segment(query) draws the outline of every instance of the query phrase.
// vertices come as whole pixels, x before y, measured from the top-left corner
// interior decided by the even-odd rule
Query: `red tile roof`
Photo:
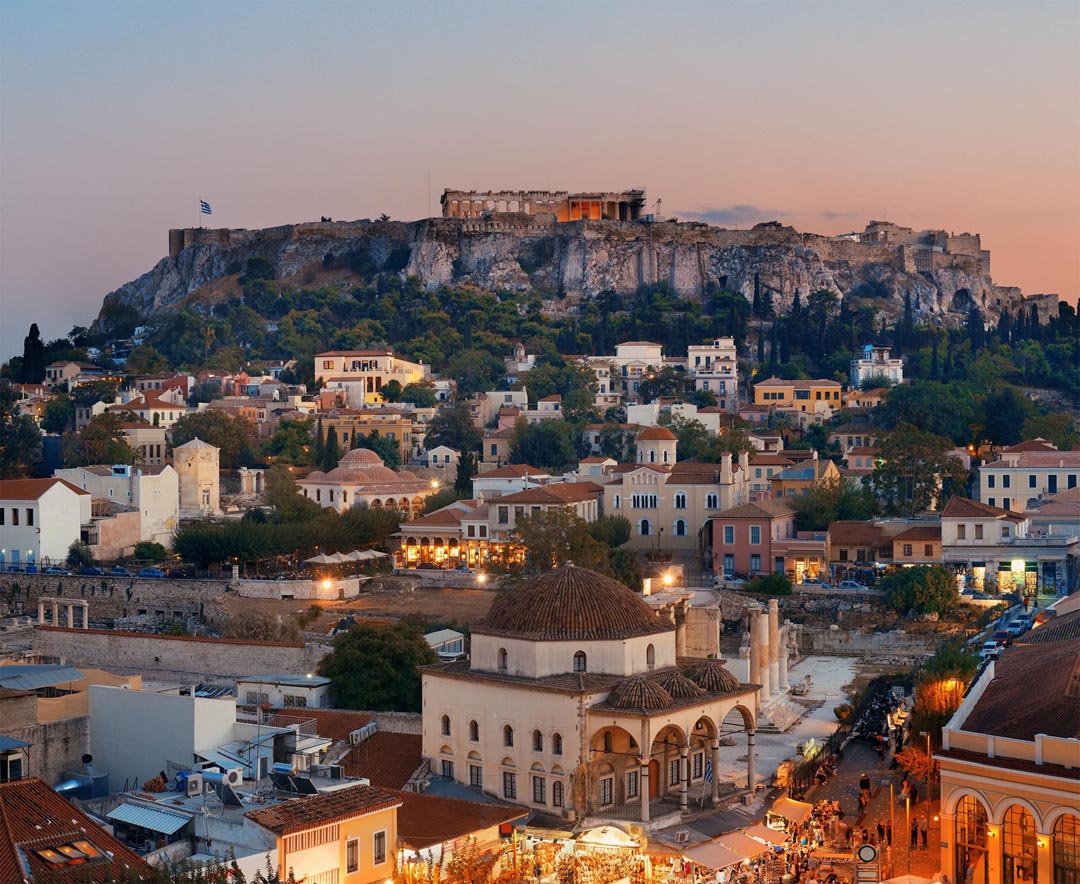
[[[385,789],[403,789],[424,762],[422,751],[422,735],[378,731],[351,750],[340,760],[347,776],[368,778],[372,786]]]
[[[745,504],[722,511],[716,518],[720,519],[729,518],[753,518],[757,519],[766,518],[773,518],[794,515],[795,511],[791,505],[779,499],[770,499]]]
[[[58,882],[99,882],[127,880],[149,880],[153,873],[143,860],[43,782],[36,777],[0,784],[0,881],[15,883],[37,878]],[[64,845],[87,840],[102,854],[102,859],[64,867],[57,867],[38,856],[35,850]]]
[[[278,710],[280,714],[306,719],[315,719],[318,737],[344,742],[348,741],[349,734],[369,723],[373,718],[370,714],[352,711],[303,708],[296,709],[291,707]]]
[[[281,836],[399,806],[401,801],[396,795],[372,786],[360,785],[309,797],[292,799],[274,806],[247,812],[244,816],[277,835]]]
[[[418,793],[401,792],[398,796],[402,803],[398,813],[398,838],[408,848],[418,850],[471,835],[476,832],[518,819],[528,814],[528,809],[497,803],[484,803]]]
[[[669,430],[664,427],[658,426],[650,426],[640,432],[636,439],[637,442],[652,441],[676,441],[677,437]]]
[[[1054,452],[1059,450],[1054,445],[1041,437],[1030,440],[1027,440],[1005,449],[1006,452],[1026,452],[1045,451]]]
[[[490,471],[478,473],[474,478],[481,479],[494,478],[498,479],[507,478],[521,478],[526,476],[539,477],[549,475],[549,472],[532,466],[521,464],[509,464]]]
[[[920,541],[925,540],[932,541],[941,541],[941,528],[940,524],[931,525],[914,526],[894,536],[892,540],[901,541]]]
[[[39,479],[16,479],[0,481],[0,499],[9,500],[36,500],[55,485],[60,484],[80,495],[90,496],[90,492],[79,488],[66,480],[57,478],[43,478]]]
[[[861,521],[839,521],[831,523],[828,527],[829,544],[845,546],[872,546],[881,542],[883,538],[883,529],[879,526],[869,522]]]
[[[980,518],[1007,519],[1011,521],[1023,521],[1027,518],[1019,513],[1003,509],[970,499],[954,496],[949,498],[941,514],[941,518]]]

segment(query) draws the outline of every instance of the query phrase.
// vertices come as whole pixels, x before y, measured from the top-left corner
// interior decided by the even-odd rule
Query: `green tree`
[[[221,468],[234,469],[241,466],[250,466],[255,462],[250,442],[251,430],[249,422],[217,409],[208,409],[204,411],[185,415],[175,422],[169,432],[174,447],[182,445],[197,438],[220,449],[219,457]]]
[[[753,578],[747,586],[747,591],[774,596],[780,596],[791,595],[793,590],[791,581],[784,573],[774,572],[769,574]]]
[[[827,529],[830,523],[837,521],[862,521],[870,518],[876,513],[876,501],[871,490],[850,477],[842,477],[835,480],[818,483],[803,495],[794,499],[792,503],[796,511],[796,519],[799,530],[821,531]]]
[[[378,454],[388,468],[396,470],[401,466],[401,450],[397,441],[386,437],[380,436],[377,430],[372,429],[367,435],[360,433],[355,433],[353,439],[353,447],[371,450]]]
[[[421,679],[418,667],[436,662],[435,654],[425,640],[421,629],[413,623],[399,622],[391,625],[357,624],[335,638],[333,650],[319,662],[319,675],[332,679],[332,690],[335,706],[341,708],[386,711],[419,712],[421,708]]]
[[[609,567],[613,577],[635,592],[641,592],[643,579],[639,557],[636,551],[626,548],[610,549],[609,556]]]
[[[454,488],[457,493],[464,496],[472,495],[472,480],[478,471],[478,461],[475,452],[462,452],[457,465]]]
[[[621,546],[630,540],[631,530],[631,523],[626,517],[615,515],[607,515],[594,520],[588,527],[589,532],[594,539],[613,549]]]
[[[946,568],[939,566],[916,566],[909,568],[900,568],[881,578],[878,583],[878,588],[885,591],[887,604],[896,612],[905,615],[912,612],[918,615],[934,613],[945,618],[954,615],[959,609],[961,603],[954,575]]]
[[[512,438],[509,457],[511,463],[532,465],[538,468],[559,471],[571,470],[578,462],[577,452],[573,443],[572,428],[565,420],[545,420],[530,424],[523,420],[519,420]]]
[[[459,396],[468,396],[475,393],[496,389],[506,376],[506,366],[502,360],[483,350],[467,349],[454,356],[449,363],[445,373],[457,381],[457,391]]]
[[[41,339],[40,332],[37,324],[32,322],[28,334],[24,339],[24,345],[21,368],[21,383],[40,384],[45,380],[46,372],[46,357],[45,346]]]
[[[65,464],[69,467],[103,464],[135,464],[137,452],[128,445],[123,428],[124,416],[114,412],[105,412],[95,416],[76,434],[64,436],[63,455]]]
[[[468,407],[459,403],[442,408],[431,421],[425,440],[425,447],[429,450],[440,445],[444,445],[463,453],[469,451],[478,451],[481,443],[481,434],[473,424]]]
[[[60,434],[73,430],[75,421],[75,406],[70,396],[65,393],[61,392],[55,394],[46,403],[41,425],[46,432]]]
[[[1023,430],[1024,423],[1036,415],[1036,408],[1029,398],[1019,389],[1010,385],[1000,385],[998,389],[990,393],[984,401],[983,433],[985,440],[996,446],[1007,446],[1016,444],[1024,439]]]
[[[94,559],[91,549],[88,545],[80,541],[75,541],[70,545],[66,558],[66,565],[70,568],[75,569],[94,564]]]
[[[133,555],[135,559],[159,562],[165,559],[167,555],[167,551],[163,545],[159,543],[146,541],[141,541],[135,545]]]
[[[963,490],[967,477],[961,461],[947,452],[953,447],[949,439],[923,432],[910,425],[901,423],[878,439],[878,461],[873,474],[873,482],[876,493],[890,512],[913,516],[916,512],[940,505],[945,497]]]
[[[3,387],[0,391],[0,479],[22,478],[32,474],[41,458],[41,434],[30,415],[19,414],[16,404],[15,395],[11,389]]]
[[[461,496],[454,486],[448,486],[440,489],[433,494],[428,495],[424,500],[421,510],[423,515],[427,515],[453,503],[461,498]]]
[[[77,406],[89,407],[99,402],[104,402],[112,405],[116,400],[119,385],[113,381],[98,381],[81,384],[71,391],[71,398]]]
[[[398,401],[410,403],[419,408],[428,408],[433,407],[438,403],[433,383],[429,381],[409,383],[403,387]]]
[[[135,347],[131,350],[124,365],[126,373],[133,375],[142,375],[163,373],[169,371],[171,367],[167,358],[154,347],[148,344],[144,344]]]
[[[274,510],[276,520],[285,523],[301,522],[318,516],[322,511],[322,507],[317,503],[303,496],[290,470],[283,465],[275,465],[266,472],[265,500]]]
[[[1049,412],[1044,414],[1034,415],[1025,419],[1022,428],[1022,438],[1028,440],[1038,438],[1042,438],[1054,444],[1059,450],[1068,451],[1080,443],[1080,432],[1078,432],[1076,422],[1065,412]]]
[[[964,383],[915,380],[894,386],[889,389],[877,411],[877,420],[886,429],[894,429],[903,423],[926,433],[949,438],[954,445],[965,445],[974,439],[979,416],[978,401],[973,390]]]
[[[324,472],[328,472],[336,467],[341,459],[342,455],[337,436],[336,428],[331,425],[327,431],[320,465]]]
[[[314,464],[314,454],[313,421],[310,417],[291,420],[282,420],[272,436],[263,447],[263,454],[275,462],[300,466],[310,466]]]
[[[400,382],[394,378],[382,387],[381,394],[386,402],[393,403],[400,401],[403,388]]]
[[[544,572],[567,562],[593,569],[606,568],[608,561],[608,550],[606,545],[594,539],[588,531],[588,523],[568,507],[554,507],[547,510],[529,514],[517,519],[514,531],[515,540],[525,549],[525,572],[530,573]]]

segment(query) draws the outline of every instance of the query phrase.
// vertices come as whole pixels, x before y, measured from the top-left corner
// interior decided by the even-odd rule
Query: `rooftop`
[[[39,479],[20,479],[0,480],[0,500],[37,500],[55,485],[59,484],[80,495],[85,495],[89,496],[89,492],[82,489],[63,479],[55,478],[43,478]]]
[[[484,803],[417,793],[402,792],[397,795],[401,803],[398,813],[398,836],[405,846],[414,850],[419,850],[467,836],[474,832],[518,819],[530,813],[527,809],[499,803]]]
[[[243,677],[236,680],[239,682],[262,684],[270,684],[294,686],[314,687],[325,686],[331,684],[331,679],[319,676],[310,675],[310,676],[290,674],[266,674]]]
[[[399,796],[372,786],[359,785],[310,797],[296,798],[274,806],[247,812],[244,816],[279,836],[350,819],[367,814],[400,806]]]
[[[374,787],[388,789],[404,789],[417,771],[424,763],[421,734],[378,731],[352,748],[340,760],[347,776],[367,778]]]

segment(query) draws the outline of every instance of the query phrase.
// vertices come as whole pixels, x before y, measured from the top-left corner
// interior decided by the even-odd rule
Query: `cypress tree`
[[[334,469],[342,457],[335,428],[330,426],[326,435],[326,440],[323,451],[321,461],[323,471],[328,471]]]
[[[46,373],[45,348],[40,336],[40,332],[37,324],[32,322],[28,334],[24,339],[24,347],[21,371],[21,379],[23,383],[39,384],[44,381]]]
[[[753,292],[752,313],[755,318],[761,318],[761,300],[760,277],[759,273],[755,270],[753,281]]]
[[[323,461],[324,449],[324,439],[322,419],[321,416],[317,422],[316,429],[313,462],[317,465],[321,465]]]

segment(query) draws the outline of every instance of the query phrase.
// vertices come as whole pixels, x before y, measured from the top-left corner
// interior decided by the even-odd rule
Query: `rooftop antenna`
[[[432,218],[431,207],[431,185],[430,166],[427,169],[427,217]]]

